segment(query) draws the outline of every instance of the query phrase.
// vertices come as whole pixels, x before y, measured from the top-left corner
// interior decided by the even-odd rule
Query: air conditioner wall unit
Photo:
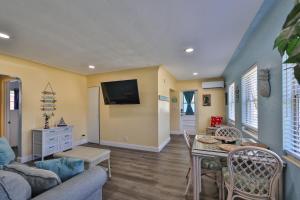
[[[202,82],[202,88],[205,89],[221,88],[224,88],[224,81],[210,81],[208,82]]]

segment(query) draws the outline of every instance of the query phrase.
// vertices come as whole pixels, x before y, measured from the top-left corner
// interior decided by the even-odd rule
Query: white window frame
[[[295,158],[295,159],[300,160],[300,86],[294,76],[293,72],[294,64],[283,64],[282,71],[282,95],[283,99],[282,106],[283,111],[282,115],[283,131],[283,149],[286,154]],[[287,55],[283,56],[283,61],[287,59]]]
[[[233,82],[229,85],[228,90],[228,123],[229,123],[234,125],[235,123],[235,82]]]
[[[244,132],[253,136],[258,139],[258,91],[257,84],[258,86],[257,78],[258,66],[255,64],[248,69],[246,73],[242,76],[241,81],[241,96],[242,116],[242,128]],[[252,105],[256,107],[256,113],[249,113],[248,108],[253,109]],[[252,89],[248,87],[253,87],[251,88],[257,91],[254,91],[250,96],[248,91]],[[253,122],[248,122],[249,117],[251,119],[249,120],[253,120]],[[256,75],[256,77],[254,76],[252,75]],[[251,116],[254,115],[254,117]]]

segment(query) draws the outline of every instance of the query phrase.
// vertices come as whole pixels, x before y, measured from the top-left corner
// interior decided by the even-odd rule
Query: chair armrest
[[[97,190],[102,189],[103,185],[106,183],[107,179],[107,174],[105,170],[101,167],[97,166],[78,175],[68,180],[60,185],[53,188],[39,195],[32,199],[33,200],[71,200],[69,199],[76,200],[81,200],[86,199]]]

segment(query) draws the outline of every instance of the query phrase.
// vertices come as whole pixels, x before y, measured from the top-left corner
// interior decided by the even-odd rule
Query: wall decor
[[[62,116],[58,124],[56,125],[59,127],[67,126],[67,125],[64,120]]]
[[[270,76],[269,69],[260,69],[258,72],[258,86],[259,94],[264,97],[269,97],[270,95],[270,93],[271,89],[269,80]]]
[[[228,94],[229,93],[225,92],[225,106],[229,105],[228,104]]]
[[[235,90],[235,100],[238,104],[239,101],[239,99],[240,91],[238,85],[236,85]]]
[[[159,100],[162,101],[169,101],[169,97],[161,95],[159,95]]]
[[[54,116],[54,112],[56,109],[56,104],[55,106],[56,100],[56,96],[55,98],[56,93],[54,92],[52,87],[50,83],[51,82],[48,82],[44,89],[41,93],[41,102],[42,102],[41,106],[41,110],[43,113],[43,117],[45,118],[45,122],[44,129],[49,129],[49,119]]]
[[[202,96],[203,102],[203,106],[211,106],[211,94],[205,94]]]
[[[171,100],[172,103],[177,103],[177,98],[176,97],[172,97]]]

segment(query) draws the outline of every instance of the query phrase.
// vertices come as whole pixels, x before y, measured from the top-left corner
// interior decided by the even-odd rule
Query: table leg
[[[108,158],[108,170],[109,178],[111,178],[111,169],[110,162],[110,158]]]
[[[201,162],[202,158],[198,156],[193,156],[193,188],[194,193],[193,191],[194,200],[200,200],[201,184]]]

